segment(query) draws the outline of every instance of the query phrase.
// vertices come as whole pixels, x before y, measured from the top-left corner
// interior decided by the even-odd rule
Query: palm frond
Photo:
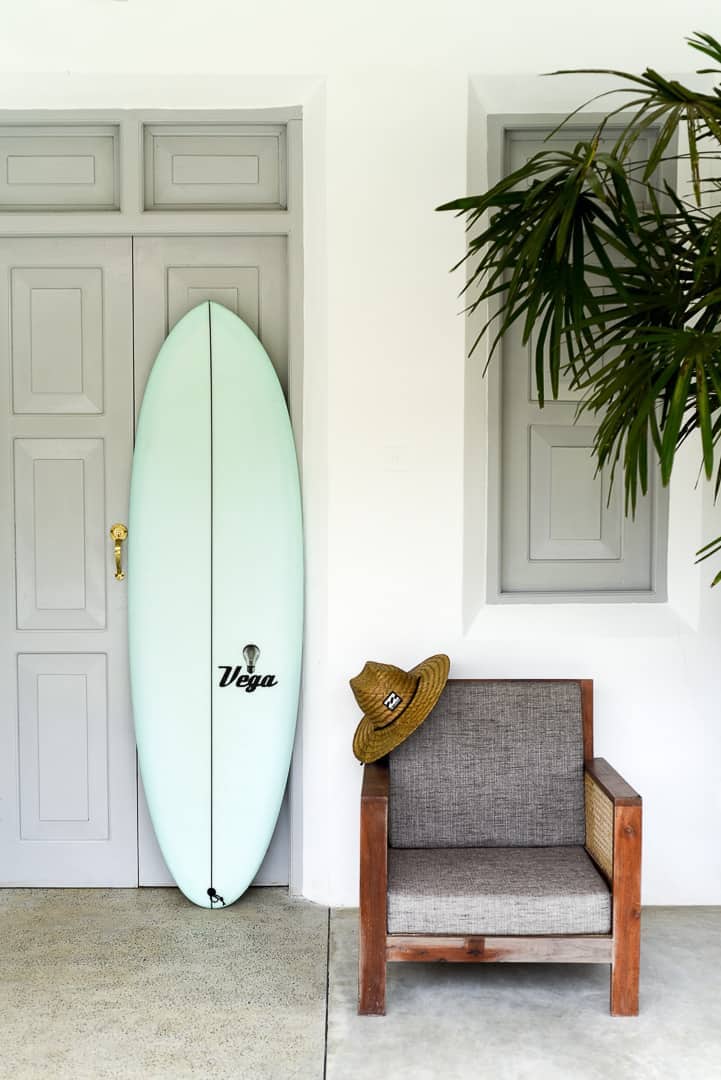
[[[572,150],[544,149],[485,192],[456,199],[437,208],[466,215],[469,232],[468,251],[458,265],[466,266],[467,311],[488,310],[472,348],[490,335],[489,362],[509,329],[519,324],[524,345],[535,336],[535,377],[540,405],[558,393],[562,374],[584,395],[578,413],[592,413],[598,421],[594,450],[599,468],[622,471],[627,513],[634,513],[639,496],[647,492],[653,454],[659,458],[662,482],[670,482],[677,450],[694,432],[699,435],[703,471],[718,495],[721,490],[721,205],[721,175],[702,176],[702,168],[721,164],[721,85],[706,94],[648,67],[640,75],[612,69],[579,69],[555,74],[606,74],[622,81],[620,86],[599,96],[620,93],[622,103],[607,112],[591,137],[580,140]],[[663,162],[687,160],[691,168],[693,199],[683,199],[658,174]],[[687,42],[720,67],[705,70],[721,75],[721,42],[700,31]],[[632,158],[640,136],[651,134],[652,148],[645,162]],[[620,118],[620,129],[609,150],[601,147],[610,120]],[[721,553],[721,537],[699,552],[700,559]],[[676,134],[683,129],[688,137],[688,152],[676,151]]]

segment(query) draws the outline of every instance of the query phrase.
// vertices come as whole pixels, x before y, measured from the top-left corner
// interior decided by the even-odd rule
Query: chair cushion
[[[534,848],[410,849],[389,849],[388,886],[388,933],[509,935],[590,934],[611,932],[611,901],[608,887],[582,846]]]
[[[390,845],[398,848],[567,845],[584,843],[583,742],[580,683],[571,681],[479,681],[450,680],[426,721],[390,755]]]

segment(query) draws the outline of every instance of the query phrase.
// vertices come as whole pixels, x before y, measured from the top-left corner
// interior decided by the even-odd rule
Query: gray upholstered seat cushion
[[[611,908],[609,889],[582,846],[534,848],[493,848],[389,849],[388,912],[388,932],[395,933],[507,935],[590,934],[610,932]]]
[[[424,723],[390,755],[390,845],[398,848],[566,845],[584,843],[583,740],[580,684],[572,681],[474,681],[449,680],[436,706]]]

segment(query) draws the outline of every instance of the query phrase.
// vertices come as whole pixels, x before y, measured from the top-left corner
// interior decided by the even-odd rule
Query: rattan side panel
[[[613,873],[613,802],[587,773],[585,779],[586,849],[611,881]]]

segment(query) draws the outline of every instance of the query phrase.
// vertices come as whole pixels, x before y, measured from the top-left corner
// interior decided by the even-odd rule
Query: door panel
[[[0,535],[2,646],[0,738],[0,880],[1,884],[64,886],[137,886],[137,794],[134,744],[128,694],[125,582],[115,580],[109,525],[126,519],[132,436],[132,264],[130,239],[4,239],[0,258],[0,364],[6,393],[0,408],[0,425],[5,466],[0,475],[2,505],[11,509]]]
[[[142,237],[134,240],[135,329],[135,398],[138,411],[152,363],[168,333],[182,316],[203,301],[214,300],[227,307],[246,321],[263,342],[287,396],[288,378],[287,262],[285,237]]]
[[[85,268],[13,268],[11,274],[12,319],[13,327],[12,352],[13,404],[15,413],[101,413],[103,409],[103,352],[102,271],[99,267]]]
[[[607,478],[597,473],[591,452],[596,427],[578,424],[572,425],[530,425],[530,559],[616,560],[622,558],[622,509],[618,485],[613,486],[609,496]]]
[[[22,654],[18,656],[19,728],[20,773],[22,777],[20,834],[23,840],[86,840],[107,841],[109,836],[109,818],[107,762],[107,657],[103,654]]]
[[[43,126],[31,124],[0,126],[0,211],[70,210],[118,209],[117,165],[119,132],[117,125],[90,126],[85,124]]]
[[[277,209],[286,207],[286,125],[235,124],[210,126],[159,124],[144,126],[145,208],[158,210],[209,209]]]
[[[14,440],[14,476],[16,540],[17,624],[19,629],[45,628],[59,630],[105,628],[106,622],[104,495],[104,439],[23,439]]]
[[[260,297],[259,272],[256,267],[169,267],[167,273],[167,313],[168,323],[171,328],[190,310],[202,302],[209,300],[217,302],[237,314],[258,334]]]
[[[213,300],[227,307],[246,321],[263,342],[287,395],[288,379],[287,274],[285,237],[153,237],[134,239],[135,339],[135,401],[139,410],[146,381],[155,358],[168,333],[183,315],[203,301]],[[144,796],[140,784],[138,825],[139,843],[139,878],[141,886],[173,884],[154,835]],[[287,884],[289,877],[289,809],[287,794],[271,845],[255,884]]]

